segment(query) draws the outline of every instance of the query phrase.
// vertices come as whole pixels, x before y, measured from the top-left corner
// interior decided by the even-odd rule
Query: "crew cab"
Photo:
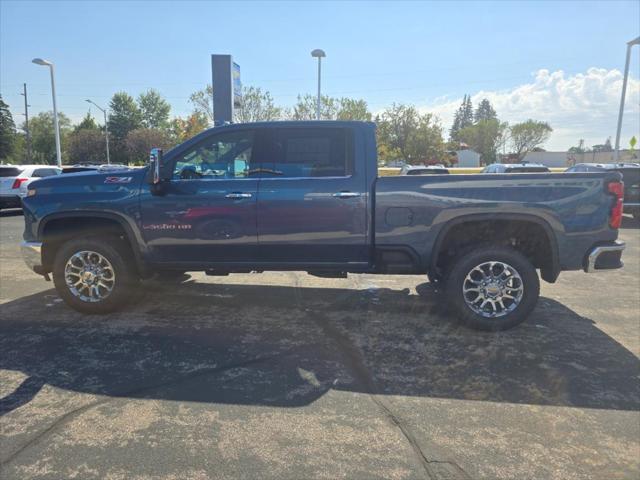
[[[539,277],[553,283],[562,270],[595,271],[620,268],[623,243],[617,241],[622,209],[622,186],[617,172],[567,174],[378,176],[375,127],[374,123],[316,121],[233,124],[212,128],[165,153],[154,148],[147,168],[65,175],[33,182],[24,201],[25,230],[22,250],[28,267],[47,278],[50,273],[61,297],[69,306],[86,313],[106,313],[125,306],[141,279],[201,270],[211,275],[270,270],[306,271],[321,277],[344,277],[349,273],[426,275],[441,290],[463,323],[479,329],[501,330],[522,322],[534,308],[539,295]]]

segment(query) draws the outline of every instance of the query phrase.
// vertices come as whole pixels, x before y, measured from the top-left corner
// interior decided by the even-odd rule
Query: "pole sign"
[[[233,99],[234,107],[240,108],[242,104],[242,87],[240,73],[240,67],[237,63],[233,62],[232,78],[233,82]]]
[[[233,122],[234,107],[239,107],[241,104],[242,96],[240,76],[240,66],[233,62],[231,55],[224,55],[212,54],[212,77],[214,125],[221,125]]]

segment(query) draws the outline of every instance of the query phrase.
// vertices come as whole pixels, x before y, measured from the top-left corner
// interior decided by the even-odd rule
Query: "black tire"
[[[497,331],[509,329],[523,322],[535,307],[539,296],[540,285],[536,269],[524,255],[510,247],[486,245],[488,246],[478,247],[463,255],[453,264],[446,274],[445,283],[445,293],[447,300],[458,317],[467,326],[478,330]],[[487,317],[473,310],[467,302],[463,289],[467,275],[471,273],[474,268],[486,262],[501,262],[511,267],[520,276],[523,290],[521,298],[512,310],[505,313],[501,316]],[[515,303],[510,300],[506,300],[502,303],[508,306]],[[473,293],[468,293],[470,300],[474,300]],[[496,267],[500,272],[500,266]],[[486,309],[490,309],[489,304]],[[467,281],[466,285],[470,285]]]
[[[61,246],[56,254],[53,265],[53,279],[57,292],[67,305],[80,312],[90,314],[106,314],[120,309],[126,305],[135,291],[140,279],[135,267],[135,262],[132,254],[127,244],[118,237],[113,236],[103,237],[90,236],[72,239],[66,242]],[[82,251],[91,251],[102,255],[111,265],[115,274],[111,293],[102,300],[92,302],[83,300],[74,294],[66,283],[65,276],[65,267],[69,259],[75,254]]]

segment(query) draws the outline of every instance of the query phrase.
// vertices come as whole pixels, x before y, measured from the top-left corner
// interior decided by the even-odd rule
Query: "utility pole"
[[[103,112],[104,118],[104,123],[106,143],[106,154],[107,164],[110,164],[109,141],[108,123],[107,114],[107,110],[102,108],[91,100],[90,99],[86,99],[85,101],[93,105]]]
[[[32,163],[31,144],[31,139],[29,127],[28,107],[29,107],[28,103],[27,94],[27,88],[26,83],[23,83],[23,91],[22,95],[24,96],[25,116],[25,128],[24,128],[26,136],[27,154],[27,163],[30,164]]]
[[[633,45],[640,45],[640,37],[628,42],[627,46],[625,68],[622,89],[616,136],[614,159],[615,163],[619,162],[619,148],[621,131],[627,85],[627,83],[629,72],[629,67],[631,56],[631,50]]]

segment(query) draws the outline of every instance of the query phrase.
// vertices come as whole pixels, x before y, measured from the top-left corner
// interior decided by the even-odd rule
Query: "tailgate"
[[[0,166],[0,194],[5,195],[17,194],[19,190],[13,190],[12,187],[16,177],[22,173],[23,169],[18,167],[10,166]]]
[[[0,177],[0,194],[4,195],[17,194],[18,189],[12,189],[12,187],[16,177]]]

